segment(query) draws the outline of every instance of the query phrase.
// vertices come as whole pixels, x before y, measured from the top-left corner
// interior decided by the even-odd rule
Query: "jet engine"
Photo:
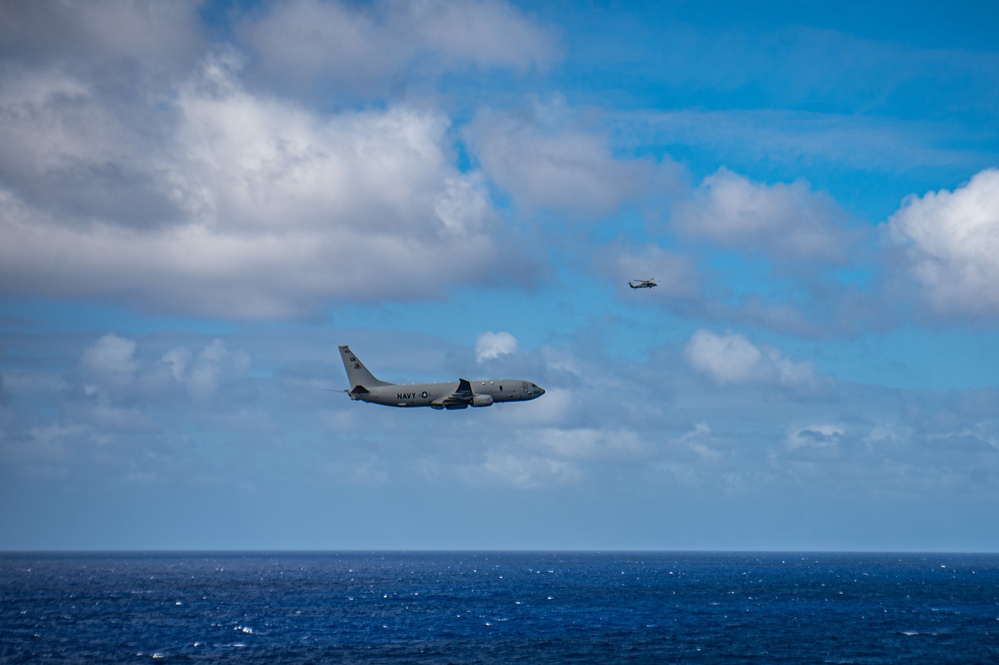
[[[488,395],[473,395],[472,404],[470,404],[474,407],[484,407],[489,406],[493,404],[493,400],[492,396]]]

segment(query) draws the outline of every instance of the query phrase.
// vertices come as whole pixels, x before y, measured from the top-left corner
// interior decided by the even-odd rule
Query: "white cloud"
[[[97,404],[95,408],[109,410],[113,401],[130,398],[134,393],[141,378],[141,365],[134,355],[137,345],[136,341],[109,332],[84,350],[80,360],[81,378],[84,382],[80,387],[86,397],[96,399]]]
[[[722,246],[759,251],[776,261],[842,263],[847,261],[851,235],[844,227],[846,216],[828,196],[814,192],[802,181],[786,184],[767,185],[755,182],[723,168],[705,179],[689,200],[678,204],[674,213],[675,225],[686,234],[706,238]]]
[[[250,355],[242,350],[230,351],[222,340],[216,339],[201,350],[196,357],[185,347],[180,347],[170,350],[160,360],[170,366],[172,374],[175,380],[185,385],[192,397],[201,400],[212,397],[225,382],[240,378],[249,370],[251,363]]]
[[[175,102],[179,122],[167,143],[145,153],[137,136],[110,123],[97,123],[100,132],[67,132],[68,138],[51,138],[26,158],[0,147],[0,156],[10,164],[22,159],[74,162],[74,155],[111,154],[151,184],[161,208],[168,196],[173,211],[168,220],[150,224],[137,217],[140,204],[116,216],[98,209],[86,217],[60,212],[56,206],[25,197],[24,190],[0,187],[0,280],[7,291],[63,297],[101,297],[139,304],[146,308],[224,317],[261,318],[308,316],[330,299],[392,298],[400,300],[440,296],[450,284],[491,282],[499,264],[530,261],[500,241],[499,219],[478,176],[459,172],[450,162],[446,118],[432,111],[398,107],[325,116],[278,99],[254,96],[243,88],[232,57],[209,58],[202,72],[180,90]],[[41,136],[69,113],[57,100],[66,81],[35,96],[30,108],[13,97],[0,98],[0,107],[22,104],[17,130]],[[114,181],[93,180],[94,197],[110,196]],[[102,101],[81,91],[87,104],[101,105]],[[55,187],[47,198],[58,200],[62,192]],[[97,162],[83,173],[101,171]]]
[[[24,68],[10,62],[0,83],[0,150],[0,201],[6,218],[13,214],[52,218],[62,225],[73,223],[87,224],[99,220],[127,227],[152,227],[178,215],[169,198],[166,186],[158,182],[159,149],[148,127],[153,124],[167,132],[172,120],[164,111],[150,113],[149,107],[129,101],[79,70],[66,67]],[[138,77],[129,82],[140,88]]]
[[[721,335],[705,330],[698,330],[692,336],[685,348],[685,354],[688,361],[694,368],[710,377],[719,384],[766,384],[794,390],[809,392],[820,389],[827,381],[817,375],[812,364],[807,362],[796,362],[783,356],[779,350],[769,346],[759,347],[738,334]]]
[[[81,364],[85,369],[100,377],[107,378],[114,378],[119,381],[128,379],[135,372],[137,364],[134,358],[137,343],[133,340],[117,336],[113,333],[108,333],[100,338],[83,352]]]
[[[560,57],[557,40],[552,31],[527,17],[511,4],[495,0],[462,1],[426,0],[380,1],[368,4],[333,1],[292,0],[272,6],[267,13],[245,20],[238,31],[242,41],[255,50],[265,71],[288,78],[333,80],[350,85],[359,91],[377,90],[399,78],[410,75],[414,61],[431,57],[437,67],[466,67],[470,64],[484,68],[500,67],[525,72],[532,67],[546,69]]]
[[[988,169],[977,174],[965,185],[953,191],[942,190],[928,193],[922,197],[909,196],[887,224],[891,238],[906,248],[907,269],[925,289],[925,295],[932,308],[940,313],[996,316],[999,312],[999,187],[999,169]]]
[[[650,159],[622,159],[614,156],[606,139],[596,133],[573,127],[574,121],[558,104],[547,106],[536,104],[531,110],[520,113],[483,110],[464,132],[466,140],[474,150],[486,174],[511,196],[518,205],[528,208],[556,210],[587,218],[611,214],[627,203],[674,189],[679,169],[670,163],[660,164]]]
[[[116,401],[132,401],[142,396],[167,394],[171,381],[184,387],[192,399],[202,401],[217,394],[222,387],[244,377],[251,367],[251,355],[242,349],[231,350],[222,339],[215,339],[194,353],[186,346],[174,347],[162,355],[159,363],[145,362],[136,357],[138,342],[109,332],[84,350],[80,361],[83,383],[82,388],[85,395],[95,397],[99,405],[109,410]]]
[[[478,336],[476,342],[476,358],[478,362],[493,359],[516,352],[517,348],[517,341],[515,337],[509,333],[505,332],[497,332],[487,331]]]
[[[765,371],[763,354],[760,349],[740,335],[720,336],[705,330],[699,330],[692,336],[685,349],[688,360],[697,369],[706,374],[719,383],[748,383],[762,380]]]
[[[122,156],[113,138],[123,130],[111,112],[101,105],[93,82],[59,71],[14,70],[0,83],[0,107],[4,111],[5,122],[0,125],[0,134],[8,148],[2,151],[5,166],[23,168],[36,175],[77,164],[108,162]],[[17,149],[18,153],[12,152],[9,148]]]

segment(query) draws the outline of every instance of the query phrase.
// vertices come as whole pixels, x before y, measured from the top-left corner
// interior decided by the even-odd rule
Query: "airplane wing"
[[[466,379],[460,378],[458,387],[452,394],[440,400],[445,409],[464,409],[471,405],[473,400],[473,395],[470,382]]]

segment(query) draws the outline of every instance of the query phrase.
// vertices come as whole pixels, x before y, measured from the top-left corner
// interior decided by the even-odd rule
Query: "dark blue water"
[[[0,663],[192,662],[289,663],[960,663],[999,663],[999,555],[603,553],[350,553],[119,554],[0,554]]]

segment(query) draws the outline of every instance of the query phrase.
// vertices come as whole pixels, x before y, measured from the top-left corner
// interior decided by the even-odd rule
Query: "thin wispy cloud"
[[[272,79],[293,79],[303,84],[338,82],[352,91],[383,96],[416,71],[423,75],[454,69],[508,69],[521,74],[533,69],[548,70],[561,59],[561,48],[553,26],[543,25],[509,3],[489,0],[473,2],[415,1],[393,2],[381,0],[368,4],[314,0],[296,0],[268,5],[240,20],[235,28],[239,41],[259,59],[256,66]]]

